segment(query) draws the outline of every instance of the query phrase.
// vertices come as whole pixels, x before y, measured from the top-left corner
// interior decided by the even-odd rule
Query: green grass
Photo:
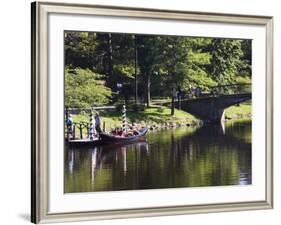
[[[226,109],[225,112],[225,116],[228,118],[237,118],[250,117],[252,113],[252,107],[251,102],[245,102],[247,103],[242,103],[238,105],[232,106]]]
[[[131,111],[127,111],[127,118],[128,122],[133,123],[139,123],[152,125],[153,124],[159,124],[172,122],[173,123],[179,123],[196,121],[197,119],[189,113],[179,110],[175,109],[175,112],[173,116],[171,116],[171,110],[166,107],[158,107],[156,106],[154,107],[147,108],[143,111],[135,112]],[[104,121],[107,129],[111,129],[111,128],[120,126],[121,122],[121,117],[122,113],[114,111],[100,112],[100,116],[103,124]],[[81,121],[88,122],[90,117],[86,114],[80,114],[78,115],[73,115],[74,122],[79,122]]]
[[[153,106],[154,107],[147,108],[143,111],[135,112],[131,111],[127,111],[127,119],[129,123],[140,123],[144,125],[148,125],[168,123],[183,123],[188,122],[199,121],[195,117],[188,113],[184,111],[175,109],[175,112],[173,116],[171,116],[171,109],[167,107]],[[249,118],[251,115],[251,110],[252,108],[251,103],[242,103],[242,104],[229,107],[225,110],[225,114],[226,118],[236,119],[239,118]],[[121,126],[121,119],[122,111],[101,111],[100,116],[103,124],[105,121],[107,131],[112,128]],[[74,122],[78,122],[82,121],[87,122],[89,121],[89,115],[83,114],[73,115]]]

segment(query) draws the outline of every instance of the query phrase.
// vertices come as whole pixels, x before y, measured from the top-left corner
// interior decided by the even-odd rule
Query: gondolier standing
[[[98,112],[96,112],[95,117],[95,128],[97,133],[100,134],[102,131],[100,126],[101,124],[101,120]]]

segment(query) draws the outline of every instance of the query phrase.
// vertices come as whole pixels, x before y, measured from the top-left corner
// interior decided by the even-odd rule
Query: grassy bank
[[[242,103],[238,105],[235,105],[230,107],[225,110],[225,118],[228,119],[248,118],[250,118],[252,114],[252,106],[251,102],[245,102],[247,103]]]
[[[199,120],[190,114],[184,111],[175,109],[175,113],[172,117],[170,108],[166,107],[161,107],[155,106],[153,107],[147,108],[142,111],[137,112],[131,111],[127,111],[127,119],[129,123],[135,123],[152,126],[154,125],[173,124],[179,125],[180,124],[198,124]],[[251,118],[251,103],[243,103],[243,104],[232,106],[225,110],[225,116],[227,120],[233,119],[246,118]],[[100,116],[102,120],[106,125],[106,129],[109,130],[115,127],[120,127],[121,123],[121,115],[122,115],[121,111],[101,111]],[[79,114],[77,115],[73,115],[74,122],[79,122],[81,121],[88,122],[90,117],[86,114]]]
[[[173,116],[171,116],[171,110],[166,107],[158,107],[153,107],[147,108],[143,111],[135,112],[131,111],[127,111],[127,119],[129,123],[140,123],[144,125],[152,125],[157,124],[174,123],[178,124],[187,123],[193,123],[199,121],[195,117],[188,113],[180,110],[175,109],[175,112]],[[111,111],[104,111],[100,113],[102,121],[106,123],[106,128],[109,129],[120,126],[121,122],[121,112]],[[77,115],[73,115],[74,122],[78,122],[83,121],[88,122],[89,119],[87,114],[81,114]]]

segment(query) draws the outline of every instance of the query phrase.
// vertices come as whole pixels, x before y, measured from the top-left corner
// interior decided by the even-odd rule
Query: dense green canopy
[[[71,69],[67,67],[65,70],[65,106],[68,107],[86,108],[95,105],[99,105],[103,104],[108,103],[111,96],[111,90],[105,86],[101,79],[103,76],[99,74],[95,73],[88,69],[80,69],[82,68]]]
[[[138,88],[138,98],[149,105],[151,97],[170,97],[173,89],[187,90],[191,87],[199,87],[202,91],[207,90],[211,87],[224,84],[247,83],[251,83],[251,40],[172,36],[122,34],[112,33],[77,32],[65,32],[65,77],[66,83],[65,87],[66,105],[73,107],[84,107],[105,104],[111,101],[114,102],[119,98],[134,99],[136,94],[136,83]]]

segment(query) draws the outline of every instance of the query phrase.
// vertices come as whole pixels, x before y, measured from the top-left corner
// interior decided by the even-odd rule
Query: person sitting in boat
[[[98,134],[102,132],[100,125],[101,125],[101,120],[98,112],[96,112],[95,117],[95,127],[96,131]]]
[[[112,128],[111,134],[115,136],[122,136],[122,129],[120,129],[117,127],[113,129]]]
[[[127,136],[132,136],[140,134],[139,133],[139,132],[137,128],[136,124],[132,123],[133,124],[129,124],[129,129],[128,133],[129,135]]]
[[[114,129],[113,129],[111,133],[112,133],[112,135],[118,136],[122,136],[123,134],[123,133],[122,129],[121,129],[117,127]]]
[[[123,134],[126,136],[124,137],[134,136],[139,134],[139,131],[135,128],[133,128],[129,130],[125,133],[127,134]]]
[[[113,128],[111,131],[111,134],[115,136],[119,133],[118,132],[117,128]]]
[[[127,137],[134,136],[133,131],[127,131],[127,134],[126,132],[125,137]]]
[[[140,133],[137,129],[133,129],[133,134],[136,135],[140,134]]]

